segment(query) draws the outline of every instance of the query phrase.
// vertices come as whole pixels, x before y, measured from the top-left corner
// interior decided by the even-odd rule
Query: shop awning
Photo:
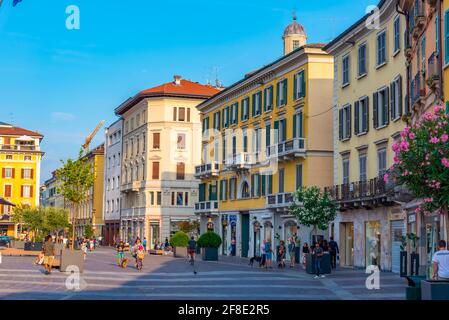
[[[16,205],[13,203],[1,197],[0,198],[0,204],[4,205],[13,206],[15,207]]]

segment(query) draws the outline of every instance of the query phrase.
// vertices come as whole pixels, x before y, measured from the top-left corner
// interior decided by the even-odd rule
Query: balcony
[[[273,209],[287,209],[293,201],[294,193],[277,193],[279,194],[268,195],[266,198],[266,208]]]
[[[234,155],[226,159],[225,163],[225,167],[230,170],[248,170],[252,165],[256,164],[256,156],[255,154],[251,154],[247,152],[243,152]]]
[[[141,187],[141,181],[134,181],[131,183],[122,184],[121,189],[121,191],[126,193],[131,192],[136,192],[140,191]]]
[[[412,43],[410,38],[410,34],[408,30],[406,30],[404,34],[404,39],[405,57],[409,62],[412,57],[413,52],[412,47]]]
[[[429,57],[428,62],[428,66],[426,83],[433,93],[439,90],[439,82],[440,78],[438,64],[437,56],[436,52],[433,52],[431,56]]]
[[[199,202],[195,203],[195,214],[218,214],[218,201],[201,201],[203,202]]]
[[[267,147],[266,151],[266,155],[268,159],[275,158],[282,160],[289,160],[294,158],[299,157],[305,158],[306,154],[306,140],[303,138],[293,138],[295,139],[288,140],[272,146]]]
[[[391,196],[394,191],[394,186],[385,183],[382,176],[368,180],[355,182],[348,184],[337,185],[329,188],[325,188],[325,191],[329,192],[332,198],[340,204],[340,210],[363,208],[370,209],[378,205],[391,205],[393,201]]]
[[[5,151],[38,151],[40,150],[39,146],[31,145],[11,145],[1,144],[0,146],[0,150]]]
[[[219,174],[219,163],[211,162],[213,163],[208,163],[196,166],[195,169],[195,177],[200,179],[202,178],[213,177],[217,177]]]
[[[424,98],[426,95],[426,90],[422,80],[422,76],[421,76],[420,72],[418,72],[412,81],[410,86],[411,96],[411,106],[413,110],[418,110],[421,105],[422,105]]]
[[[410,16],[411,26],[410,30],[412,30],[412,35],[414,39],[417,39],[423,31],[426,23],[426,17],[425,17],[423,5],[421,5],[420,1],[416,1],[415,4],[416,5],[413,9]]]

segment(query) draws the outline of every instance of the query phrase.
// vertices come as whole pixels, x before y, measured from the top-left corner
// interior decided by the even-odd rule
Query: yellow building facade
[[[88,164],[92,165],[94,172],[94,184],[88,192],[88,195],[85,201],[83,202],[76,208],[71,205],[67,206],[70,212],[71,221],[75,220],[75,232],[77,236],[84,236],[85,229],[87,225],[91,225],[95,236],[97,237],[102,235],[102,229],[104,225],[103,213],[104,179],[104,146],[103,144],[88,152],[85,156]]]
[[[0,196],[11,202],[17,206],[28,206],[33,207],[39,205],[39,192],[40,170],[43,153],[40,149],[40,144],[43,138],[40,133],[17,127],[6,123],[0,122]],[[10,219],[13,212],[13,207],[5,205],[0,205],[0,234],[4,234],[13,237],[17,237],[17,229],[14,223]]]
[[[340,205],[340,209],[331,231],[340,247],[340,265],[361,267],[375,265],[384,270],[399,271],[399,238],[406,233],[401,207],[389,196],[388,187],[382,177],[393,164],[393,154],[391,147],[405,126],[404,115],[409,113],[408,100],[406,96],[406,87],[404,45],[405,17],[395,10],[395,1],[386,0],[379,3],[379,19],[373,25],[371,16],[367,15],[345,31],[324,48],[334,56],[334,141],[334,187],[329,189]]]
[[[285,56],[262,68],[247,75],[242,79],[199,105],[202,117],[203,141],[202,164],[195,169],[195,176],[202,180],[199,189],[199,201],[195,206],[195,213],[201,217],[201,231],[212,229],[222,237],[223,243],[220,249],[221,254],[231,254],[246,257],[259,255],[262,242],[269,239],[274,246],[296,234],[303,242],[310,242],[310,229],[299,225],[288,209],[295,191],[300,187],[316,185],[323,188],[332,182],[332,96],[333,58],[322,50],[322,44],[306,44],[306,35],[303,28],[296,20],[286,28],[283,39]],[[324,230],[319,234],[324,237]]]

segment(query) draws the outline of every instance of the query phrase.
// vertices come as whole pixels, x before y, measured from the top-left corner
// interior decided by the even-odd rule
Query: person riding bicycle
[[[195,242],[193,235],[190,240],[188,242],[188,256],[190,257],[190,261],[193,263],[196,250],[196,240]]]

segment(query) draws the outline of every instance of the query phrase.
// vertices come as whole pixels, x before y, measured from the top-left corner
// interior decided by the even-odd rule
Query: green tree
[[[170,240],[171,245],[175,247],[187,247],[189,239],[190,239],[187,233],[186,233],[182,231],[178,231],[178,232],[174,234]]]
[[[85,225],[84,230],[84,237],[90,239],[93,237],[94,232],[92,226],[93,225],[87,224],[89,225]]]
[[[49,208],[37,207],[33,208],[29,207],[18,207],[14,209],[14,213],[11,220],[25,226],[31,230],[33,234],[33,240],[42,239],[46,235],[56,232],[64,228],[68,227],[69,223],[68,214],[67,210],[60,208]]]
[[[296,191],[293,202],[290,206],[291,211],[296,217],[299,224],[304,225],[308,227],[313,226],[313,230],[316,238],[318,229],[323,230],[327,229],[330,222],[331,222],[335,219],[337,212],[337,205],[328,192],[321,192],[320,188],[315,186],[305,188],[301,188]]]
[[[95,176],[92,164],[88,163],[88,160],[81,149],[78,160],[69,159],[65,162],[61,161],[63,165],[62,168],[58,169],[55,174],[57,179],[58,191],[64,198],[69,203],[73,206],[72,223],[72,241],[71,248],[74,249],[75,231],[74,229],[76,224],[78,211],[80,204],[88,198],[88,192],[94,185]]]

